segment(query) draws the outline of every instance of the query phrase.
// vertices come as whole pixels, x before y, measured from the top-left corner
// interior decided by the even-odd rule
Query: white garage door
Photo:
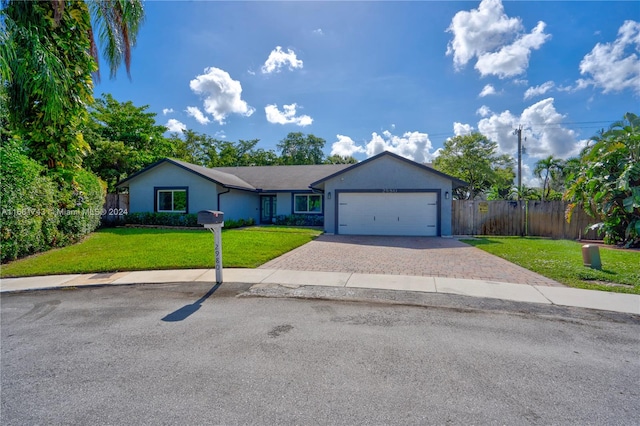
[[[438,236],[437,221],[437,193],[340,193],[338,201],[338,233],[349,235],[388,235],[411,236]]]

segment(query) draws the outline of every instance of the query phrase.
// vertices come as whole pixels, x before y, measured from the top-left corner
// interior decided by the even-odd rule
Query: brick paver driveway
[[[385,274],[461,278],[536,285],[563,286],[554,281],[454,239],[431,237],[344,236],[340,235],[322,235],[315,240],[261,266],[261,268],[274,269],[343,272],[374,274]]]

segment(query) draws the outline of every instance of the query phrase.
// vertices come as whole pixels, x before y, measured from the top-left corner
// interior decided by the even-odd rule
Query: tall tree
[[[182,136],[175,134],[170,139],[174,152],[173,156],[184,161],[207,167],[263,166],[280,164],[280,160],[275,152],[271,150],[266,151],[261,148],[255,148],[260,139],[246,140],[240,140],[236,142],[219,140],[204,134],[187,129]]]
[[[358,163],[357,159],[352,156],[343,156],[336,154],[335,154],[326,158],[324,162],[326,164],[354,164]]]
[[[143,17],[141,0],[116,0],[87,2],[67,0],[32,1],[4,0],[1,15],[0,46],[1,52],[0,73],[6,86],[11,107],[10,124],[17,135],[27,143],[31,157],[51,168],[56,167],[77,167],[88,148],[80,129],[87,118],[86,108],[92,101],[93,83],[91,74],[98,71],[98,55],[91,21],[96,22],[100,40],[105,44],[104,55],[109,63],[112,77],[123,61],[129,74],[131,49],[135,43],[138,30]]]
[[[600,221],[593,226],[604,232],[606,241],[613,243],[621,243],[628,247],[640,245],[640,117],[632,113],[626,113],[623,120],[613,123],[608,130],[593,138],[595,143],[584,150],[580,157],[580,165],[567,179],[571,183],[564,197],[570,202],[567,213],[568,221],[575,207],[583,207],[587,213]]]
[[[487,190],[493,185],[503,186],[505,178],[513,173],[513,159],[506,155],[498,155],[497,150],[497,144],[478,132],[465,135],[456,136],[447,140],[440,154],[433,162],[434,168],[468,182],[468,186],[456,190],[455,194],[457,199],[472,199]]]
[[[549,197],[553,180],[557,180],[561,176],[564,163],[563,161],[551,155],[536,162],[534,170],[534,175],[543,180],[542,197],[542,201]]]
[[[137,107],[131,102],[118,102],[109,94],[104,94],[101,98],[97,99],[90,109],[90,120],[83,132],[92,150],[84,159],[84,165],[106,181],[110,192],[114,190],[115,183],[128,175],[145,167],[162,158],[175,155],[177,147],[164,137],[167,127],[156,124],[156,114],[147,111],[148,105]]]
[[[306,135],[301,132],[290,132],[276,147],[281,150],[281,159],[284,165],[295,165],[322,164],[324,158],[323,149],[326,142],[324,139],[317,137],[312,134]]]

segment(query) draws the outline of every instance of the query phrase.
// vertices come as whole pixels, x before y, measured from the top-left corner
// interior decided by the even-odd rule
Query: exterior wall
[[[336,204],[340,191],[377,191],[381,192],[406,190],[433,191],[439,194],[438,203],[440,210],[440,236],[451,236],[451,199],[445,199],[444,194],[448,191],[451,198],[452,182],[448,179],[409,164],[389,156],[384,156],[346,172],[326,181],[324,186],[325,192],[324,203],[324,230],[328,233],[336,233]],[[331,199],[328,198],[331,192]]]
[[[253,218],[258,224],[260,220],[260,198],[259,194],[251,192],[232,189],[229,193],[225,188],[218,186],[218,190],[220,194],[220,210],[224,212],[224,217],[235,220]]]
[[[154,212],[154,187],[188,187],[188,213],[196,213],[201,210],[218,210],[217,205],[217,185],[213,182],[209,181],[169,163],[163,163],[137,176],[129,182],[130,206],[130,212]]]
[[[279,217],[281,215],[288,216],[292,214],[292,192],[281,192],[276,194],[277,198],[276,212]]]

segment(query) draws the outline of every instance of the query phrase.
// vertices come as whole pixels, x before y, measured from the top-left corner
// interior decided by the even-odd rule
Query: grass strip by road
[[[213,235],[207,230],[190,230],[131,228],[111,228],[98,230],[79,243],[64,248],[56,249],[2,265],[0,274],[2,278],[46,275],[168,269],[214,268]],[[223,267],[254,268],[314,239],[322,232],[317,229],[277,227],[251,227],[246,228],[222,230]]]
[[[598,271],[584,266],[581,251],[582,243],[566,240],[555,240],[531,237],[522,238],[516,237],[479,237],[475,239],[466,239],[462,241],[530,270],[569,286],[579,288],[601,290],[615,292],[640,294],[640,251],[624,250],[604,247],[600,247],[600,254],[602,262],[602,270]]]

